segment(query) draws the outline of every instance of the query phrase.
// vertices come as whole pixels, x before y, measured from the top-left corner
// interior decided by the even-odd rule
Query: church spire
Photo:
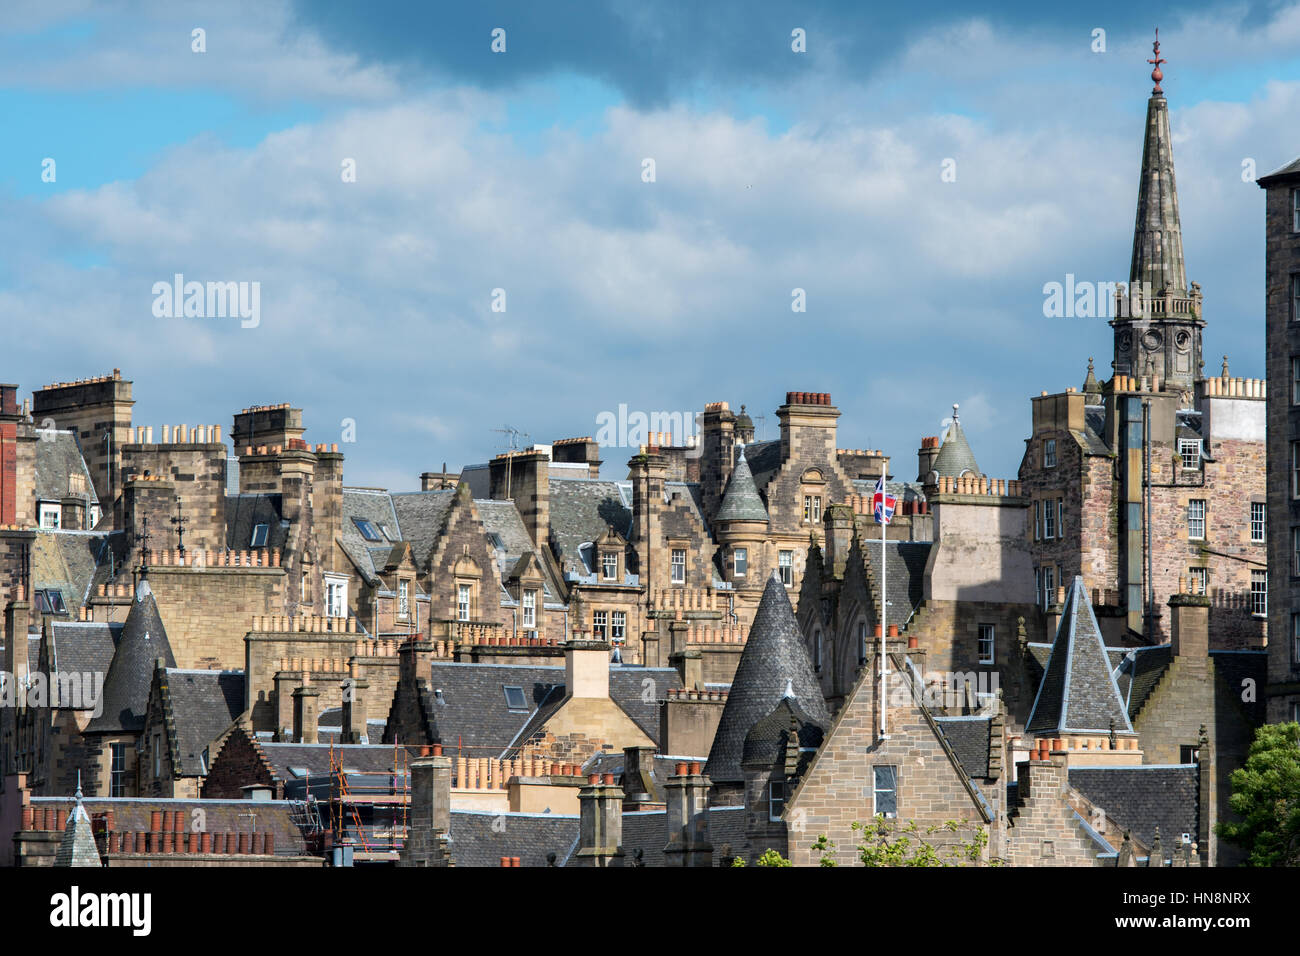
[[[1174,169],[1168,105],[1160,85],[1163,75],[1159,65],[1167,62],[1160,54],[1158,35],[1153,47],[1154,57],[1147,61],[1154,65],[1151,77],[1155,84],[1148,102],[1145,139],[1139,187],[1130,279],[1140,290],[1145,281],[1154,296],[1167,292],[1180,297],[1187,295],[1187,286]]]

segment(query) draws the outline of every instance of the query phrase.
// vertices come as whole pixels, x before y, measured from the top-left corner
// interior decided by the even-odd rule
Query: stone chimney
[[[711,516],[717,513],[737,457],[735,449],[736,440],[735,427],[736,417],[725,400],[706,403],[701,421],[700,483],[705,515]]]
[[[399,854],[398,866],[415,867],[443,867],[453,865],[448,846],[450,825],[452,769],[451,758],[443,756],[441,745],[433,745],[410,763],[410,802],[411,820],[406,840]]]
[[[610,645],[606,642],[579,638],[564,643],[566,692],[567,698],[585,698],[608,699],[609,689]]]
[[[826,508],[824,518],[825,530],[826,574],[839,580],[844,575],[854,531],[854,515],[851,507],[843,504],[832,504]]]
[[[495,457],[490,463],[490,497],[495,500],[513,500],[534,544],[540,548],[549,547],[549,473],[550,455],[543,450],[531,449],[526,451],[506,453]]]
[[[318,705],[319,691],[307,684],[296,688],[293,692],[293,738],[295,742],[309,744],[317,743]]]
[[[701,651],[687,646],[691,622],[674,620],[668,622],[669,638],[669,665],[678,670],[683,687],[689,690],[698,690],[703,688],[703,655]]]
[[[622,866],[622,814],[623,790],[614,783],[614,774],[591,774],[588,778],[588,785],[579,791],[580,813],[580,827],[579,846],[576,855],[578,865],[602,868]]]
[[[343,682],[341,744],[356,744],[369,743],[368,736],[367,713],[365,703],[367,693],[369,689],[369,682],[361,679],[349,678]]]
[[[666,459],[662,455],[646,452],[633,457],[628,461],[629,475],[633,488],[633,524],[630,542],[636,551],[641,585],[649,594],[653,589],[669,587],[670,582],[669,556],[663,542],[661,531],[661,520],[664,507],[664,493],[668,467]]]
[[[1066,587],[1058,586],[1052,595],[1045,613],[1045,633],[1051,641],[1055,640],[1063,614],[1066,597]]]
[[[786,403],[776,410],[780,425],[781,455],[783,461],[788,460],[794,452],[809,460],[833,462],[837,459],[836,430],[839,410],[831,404],[830,393],[787,392]]]
[[[595,479],[600,477],[600,445],[589,437],[561,439],[552,444],[552,460],[558,463],[579,463],[588,465],[587,477]]]
[[[938,436],[929,436],[921,438],[921,445],[918,451],[918,474],[917,481],[924,484],[930,472],[934,470],[935,464],[940,448],[940,440]]]
[[[27,645],[30,622],[30,607],[23,584],[13,588],[12,597],[6,607],[4,615],[5,635],[5,647],[4,670],[20,682],[26,678],[28,671]]]
[[[667,822],[667,843],[665,847],[665,865],[669,867],[711,867],[713,849],[710,841],[708,800],[711,783],[702,773],[700,762],[679,762],[666,784]]]
[[[1208,660],[1209,647],[1208,622],[1210,599],[1208,595],[1192,594],[1185,593],[1184,579],[1180,577],[1180,593],[1171,595],[1168,601],[1171,612],[1171,642],[1173,655],[1203,662]]]
[[[653,764],[656,748],[648,746],[624,747],[623,788],[624,792],[623,809],[627,811],[644,810],[655,804],[652,778]]]

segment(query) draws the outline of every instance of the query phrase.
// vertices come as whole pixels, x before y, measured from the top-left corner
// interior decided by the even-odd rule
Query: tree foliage
[[[1300,866],[1300,724],[1292,722],[1258,727],[1245,765],[1231,774],[1230,808],[1241,820],[1218,822],[1215,830],[1221,838],[1242,848],[1247,852],[1247,866]]]

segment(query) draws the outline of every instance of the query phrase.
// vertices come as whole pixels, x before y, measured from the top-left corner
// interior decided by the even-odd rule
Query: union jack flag
[[[894,515],[897,505],[897,497],[887,493],[883,473],[876,484],[872,498],[872,506],[876,522],[882,524],[888,524]]]

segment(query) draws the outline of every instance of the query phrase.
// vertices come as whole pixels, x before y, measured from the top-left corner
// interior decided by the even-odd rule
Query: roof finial
[[[1223,358],[1222,369],[1222,377],[1226,379],[1229,377],[1229,369],[1228,356],[1224,354]]]
[[[1094,359],[1090,356],[1088,359],[1088,365],[1087,370],[1089,374],[1094,374]]]
[[[792,685],[792,678],[787,678],[787,686],[783,695],[783,698],[790,699],[795,699],[797,698]]]
[[[959,408],[959,404],[955,402],[952,406],[953,410],[953,424],[957,424],[959,420],[958,412]]]
[[[83,795],[81,781],[81,772],[78,768],[77,777],[77,787],[75,797],[77,804],[82,803]]]
[[[1151,77],[1155,85],[1153,89],[1153,94],[1159,94],[1163,95],[1160,83],[1163,79],[1163,75],[1159,65],[1168,62],[1164,58],[1160,57],[1160,43],[1158,39],[1158,28],[1156,28],[1156,38],[1153,44],[1153,51],[1154,57],[1146,62],[1153,64],[1154,68],[1151,74]]]

